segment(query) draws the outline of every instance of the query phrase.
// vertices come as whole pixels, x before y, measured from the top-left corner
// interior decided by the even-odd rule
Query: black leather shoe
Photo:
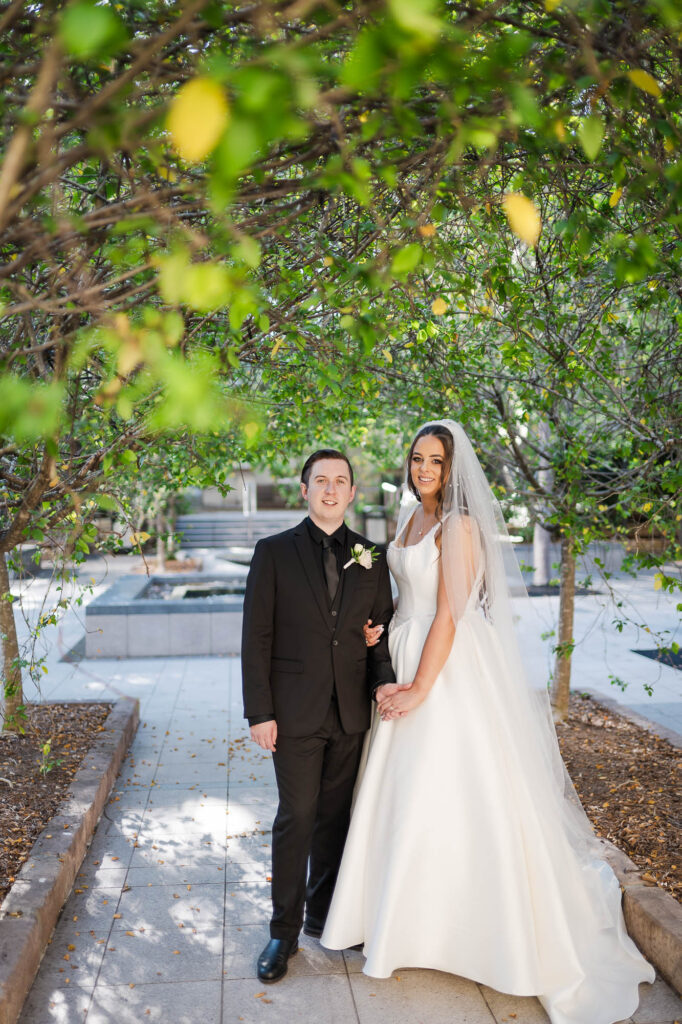
[[[320,938],[324,929],[324,924],[310,918],[306,918],[303,925],[303,932],[308,936],[316,938]]]
[[[262,952],[258,960],[257,969],[257,975],[260,980],[266,983],[273,983],[278,981],[287,973],[288,965],[288,959],[297,952],[298,941],[283,939],[271,939]]]

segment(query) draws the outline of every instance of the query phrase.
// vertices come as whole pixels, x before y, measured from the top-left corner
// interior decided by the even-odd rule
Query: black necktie
[[[323,561],[328,591],[331,603],[333,603],[337,590],[339,582],[339,576],[338,567],[335,550],[335,542],[333,538],[329,536],[325,536],[323,540]]]

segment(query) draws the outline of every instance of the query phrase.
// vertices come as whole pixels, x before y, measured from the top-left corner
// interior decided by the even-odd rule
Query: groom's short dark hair
[[[344,461],[347,465],[349,470],[351,487],[354,482],[353,469],[347,456],[340,451],[332,449],[322,449],[314,452],[306,461],[301,472],[301,481],[307,488],[312,468],[316,462],[325,459],[336,459]]]

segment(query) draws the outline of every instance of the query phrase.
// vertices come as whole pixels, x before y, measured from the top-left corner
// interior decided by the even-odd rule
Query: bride
[[[406,482],[417,500],[402,511],[387,561],[400,590],[397,608],[389,629],[389,649],[399,685],[377,690],[378,719],[361,779],[333,900],[321,940],[326,947],[339,950],[364,942],[365,974],[383,979],[398,967],[432,968],[466,977],[505,993],[538,997],[553,1024],[613,1024],[631,1015],[638,1006],[638,982],[654,980],[655,973],[625,932],[618,881],[600,855],[600,848],[561,761],[545,688],[534,690],[524,670],[514,627],[514,614],[525,590],[502,516],[467,436],[459,424],[446,420],[423,426],[409,448]]]

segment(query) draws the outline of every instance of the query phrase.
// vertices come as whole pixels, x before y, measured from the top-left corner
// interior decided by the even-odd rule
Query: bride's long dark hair
[[[438,521],[442,520],[443,504],[446,484],[451,473],[454,450],[453,436],[449,429],[441,424],[429,424],[420,429],[413,440],[407,455],[406,468],[406,476],[408,487],[417,500],[421,502],[420,494],[412,479],[412,460],[416,444],[423,436],[434,436],[443,444],[445,456],[442,468],[441,483],[437,500],[436,514]]]

